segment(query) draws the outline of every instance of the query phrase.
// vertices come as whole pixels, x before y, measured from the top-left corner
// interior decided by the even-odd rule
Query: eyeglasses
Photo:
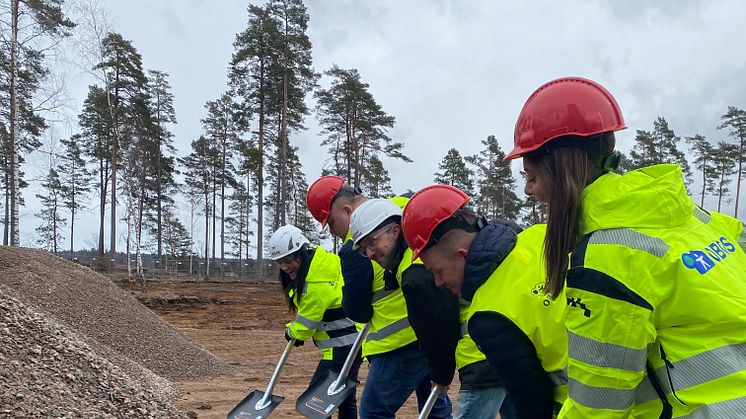
[[[364,239],[358,246],[358,252],[363,256],[367,257],[367,248],[373,246],[377,242],[378,238],[388,231],[392,229],[395,224],[393,222],[387,226],[381,231],[377,234],[369,238]]]

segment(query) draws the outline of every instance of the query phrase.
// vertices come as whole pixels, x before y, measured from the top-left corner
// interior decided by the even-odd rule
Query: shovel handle
[[[273,373],[270,380],[265,393],[262,398],[257,404],[257,411],[269,404],[274,387],[282,369],[295,343],[295,339],[289,340]]]
[[[418,419],[426,419],[429,415],[438,397],[443,393],[445,389],[436,383],[432,388],[429,396],[423,408],[418,417]]]
[[[366,323],[362,330],[358,334],[337,378],[330,387],[330,391],[334,393],[341,389],[341,387],[345,385],[348,376],[355,359],[361,348],[363,342],[369,331],[370,323]]]

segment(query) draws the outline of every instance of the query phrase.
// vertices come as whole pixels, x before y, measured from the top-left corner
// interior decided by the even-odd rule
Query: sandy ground
[[[225,418],[228,412],[253,389],[264,389],[286,343],[283,337],[284,324],[292,318],[276,284],[261,285],[241,283],[215,283],[191,282],[187,283],[149,283],[147,294],[142,294],[132,286],[123,285],[135,296],[161,316],[215,355],[236,368],[236,372],[207,381],[186,381],[179,383],[182,394],[174,403],[178,408],[194,417],[205,418]],[[271,416],[280,418],[301,417],[294,410],[295,400],[305,390],[320,357],[318,350],[311,344],[292,350],[273,394],[287,398]],[[417,418],[415,399],[412,395],[398,416],[404,418]],[[361,369],[361,384],[358,388],[358,401],[368,366],[364,363]]]

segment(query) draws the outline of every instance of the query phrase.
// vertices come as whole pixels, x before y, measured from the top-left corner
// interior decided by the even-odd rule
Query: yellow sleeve
[[[568,374],[569,380],[568,398],[563,405],[559,418],[630,418],[637,391],[646,374],[648,347],[656,338],[656,330],[652,322],[653,305],[620,281],[600,271],[581,266],[571,269],[568,274],[566,294],[568,307],[565,324],[568,330],[569,348]]]
[[[306,340],[310,338],[315,334],[317,329],[322,322],[324,314],[334,298],[334,286],[328,282],[311,282],[307,284],[307,289],[302,296],[295,319],[287,324],[287,333],[297,340]]]

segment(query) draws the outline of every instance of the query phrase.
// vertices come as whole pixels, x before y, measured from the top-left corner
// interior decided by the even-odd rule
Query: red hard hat
[[[413,260],[417,259],[420,253],[427,248],[436,227],[453,215],[470,200],[469,196],[458,188],[448,185],[438,185],[427,186],[413,195],[403,210],[402,221],[403,236],[413,252]]]
[[[330,176],[323,176],[316,180],[308,189],[306,199],[307,206],[313,217],[325,227],[331,210],[332,201],[343,185],[344,181],[341,177],[328,175]]]
[[[620,108],[611,93],[599,84],[591,80],[579,77],[565,77],[546,83],[533,92],[522,108],[515,126],[514,137],[514,149],[506,156],[506,160],[514,159],[540,148],[552,140],[565,135],[573,135],[585,137],[596,135],[601,133],[621,130],[626,128]]]

